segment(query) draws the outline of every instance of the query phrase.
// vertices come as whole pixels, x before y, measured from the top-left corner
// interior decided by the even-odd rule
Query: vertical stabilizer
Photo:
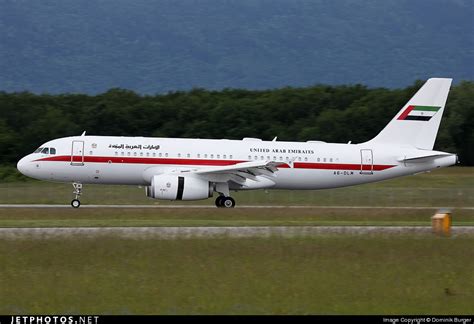
[[[445,106],[452,80],[448,78],[430,78],[397,114],[378,135],[369,142],[373,143],[388,144],[404,146],[410,145],[420,149],[432,150],[433,148]]]

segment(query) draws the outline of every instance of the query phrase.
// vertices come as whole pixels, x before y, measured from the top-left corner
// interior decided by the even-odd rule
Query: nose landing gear
[[[71,206],[74,208],[79,208],[81,204],[79,198],[81,196],[82,192],[82,187],[83,187],[81,183],[74,183],[76,182],[72,183],[72,184],[74,188],[73,194],[75,194],[75,200],[74,198],[71,202]]]

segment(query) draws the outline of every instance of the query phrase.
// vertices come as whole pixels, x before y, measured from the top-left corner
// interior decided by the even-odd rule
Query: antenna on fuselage
[[[275,136],[272,141],[272,142],[276,142],[277,138],[277,136]]]
[[[85,130],[81,135],[81,136],[85,136],[86,132]]]

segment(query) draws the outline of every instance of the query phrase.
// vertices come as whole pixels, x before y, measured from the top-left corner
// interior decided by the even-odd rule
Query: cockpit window
[[[37,149],[33,152],[35,153],[48,154],[52,154],[52,155],[56,154],[56,149],[54,148],[49,148],[41,147]]]

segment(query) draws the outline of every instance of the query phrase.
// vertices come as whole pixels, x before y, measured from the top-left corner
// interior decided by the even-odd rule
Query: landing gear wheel
[[[71,202],[71,206],[74,208],[79,208],[81,203],[80,202],[78,199],[73,199]]]
[[[78,183],[74,182],[72,184],[74,188],[73,194],[75,195],[75,200],[74,198],[71,202],[71,206],[74,208],[79,208],[80,204],[79,197],[81,196],[83,187],[81,183]]]
[[[222,207],[227,208],[234,208],[235,206],[235,200],[233,198],[229,197],[225,197],[221,199],[222,203]]]
[[[226,198],[223,196],[218,196],[215,201],[215,203],[216,207],[221,208],[223,207],[223,198]]]

